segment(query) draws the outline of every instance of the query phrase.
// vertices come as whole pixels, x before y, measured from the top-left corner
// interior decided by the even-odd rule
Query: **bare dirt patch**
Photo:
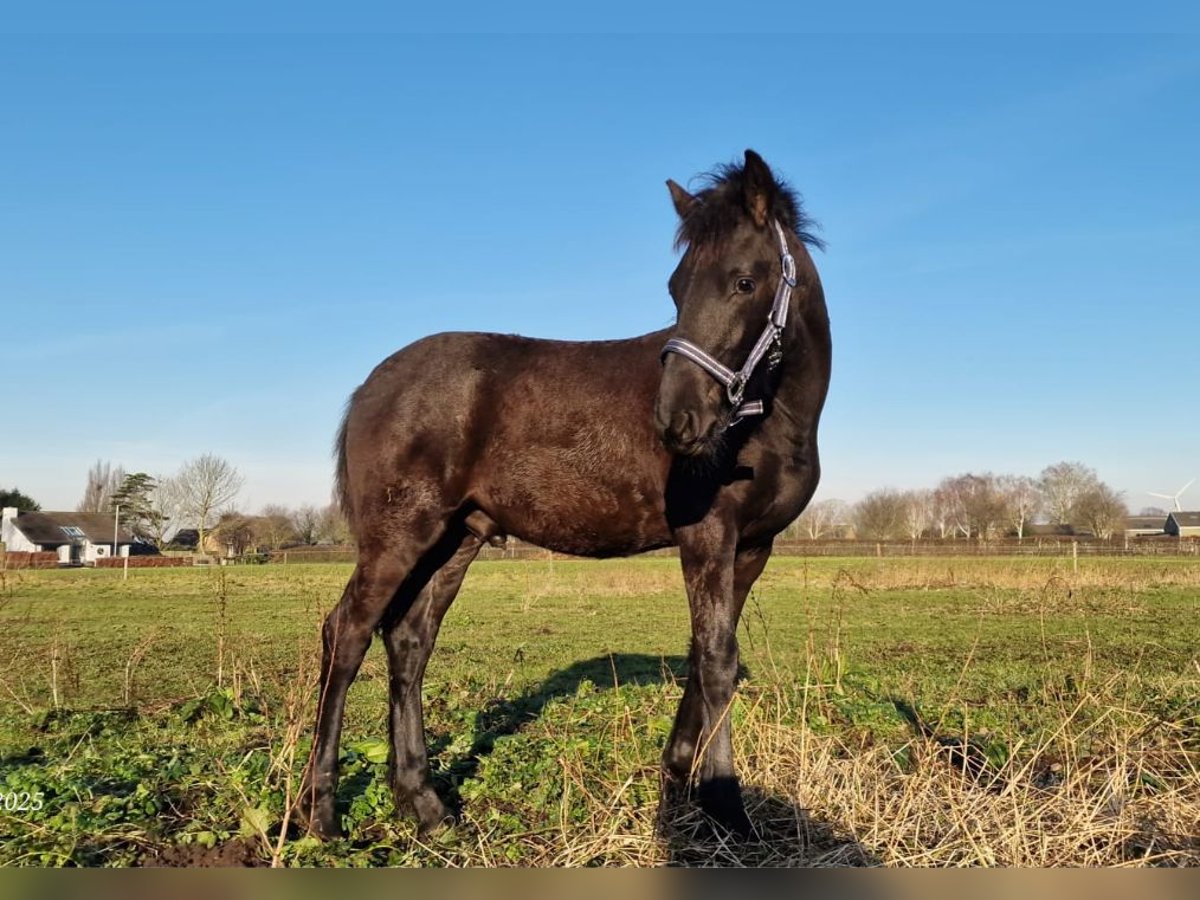
[[[166,845],[151,850],[141,861],[142,867],[219,868],[245,868],[266,866],[267,862],[259,853],[255,841],[236,838],[209,848],[198,844],[180,845]]]

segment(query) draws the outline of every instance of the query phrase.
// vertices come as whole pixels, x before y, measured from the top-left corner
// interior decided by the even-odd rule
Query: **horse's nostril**
[[[655,425],[660,435],[664,435],[668,433],[670,426],[669,417],[665,415],[661,406],[656,405],[655,412]]]
[[[684,444],[690,443],[698,437],[697,424],[697,418],[693,412],[678,412],[672,419],[672,426],[671,430],[673,435],[679,443]]]

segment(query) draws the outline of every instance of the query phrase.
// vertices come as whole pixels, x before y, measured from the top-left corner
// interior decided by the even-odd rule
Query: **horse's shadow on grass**
[[[869,867],[882,865],[882,861],[862,844],[832,823],[818,819],[786,798],[752,786],[743,786],[743,798],[755,832],[750,839],[742,840],[732,837],[714,824],[687,798],[662,798],[658,812],[657,835],[667,845],[667,865],[685,867],[709,867],[718,866],[772,868],[797,867]]]
[[[819,821],[787,799],[749,786],[742,791],[757,836],[748,841],[738,841],[710,821],[690,798],[675,792],[664,792],[656,814],[656,832],[668,850],[668,864],[681,866],[740,865],[785,866],[789,865],[868,866],[880,864],[874,855],[831,823]],[[539,717],[546,706],[557,699],[575,696],[583,682],[591,682],[599,691],[619,686],[659,685],[687,680],[687,658],[680,656],[663,657],[641,654],[613,654],[575,663],[558,671],[516,698],[496,702],[477,717],[471,750],[441,773],[439,790],[459,813],[463,804],[456,787],[477,773],[481,760],[490,753],[498,739],[513,734]],[[432,758],[448,750],[452,737],[442,737],[430,747]],[[739,682],[748,675],[744,667],[739,668]]]

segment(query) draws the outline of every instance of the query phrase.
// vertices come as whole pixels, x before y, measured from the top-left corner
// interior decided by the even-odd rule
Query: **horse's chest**
[[[771,537],[780,532],[796,519],[812,494],[814,478],[810,468],[790,461],[768,458],[757,461],[750,469],[752,474],[735,500],[739,507],[740,536],[745,542]]]

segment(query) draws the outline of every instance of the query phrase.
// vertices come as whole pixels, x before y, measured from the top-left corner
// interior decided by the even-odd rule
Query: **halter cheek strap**
[[[782,268],[781,276],[767,323],[741,368],[735,372],[695,344],[683,338],[670,338],[661,351],[662,360],[670,353],[676,353],[697,364],[725,387],[727,396],[734,409],[734,424],[746,417],[764,413],[764,403],[760,400],[742,402],[746,385],[762,360],[767,356],[769,369],[774,369],[782,359],[782,332],[786,324],[792,290],[797,285],[795,262],[788,248],[784,230],[776,219],[772,221],[779,242]]]

